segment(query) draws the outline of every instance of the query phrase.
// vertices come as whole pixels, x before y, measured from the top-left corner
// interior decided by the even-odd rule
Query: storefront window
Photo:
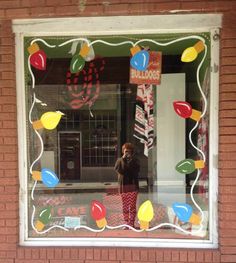
[[[84,36],[54,35],[26,36],[22,39],[24,48],[25,118],[27,171],[25,185],[27,192],[27,237],[31,240],[61,240],[66,238],[70,241],[77,240],[79,245],[87,241],[99,246],[99,242],[114,241],[122,244],[122,240],[139,244],[145,241],[155,243],[168,241],[196,243],[207,243],[212,237],[212,216],[211,211],[212,201],[209,197],[211,165],[209,160],[211,139],[210,125],[211,107],[211,55],[212,37],[210,31],[209,32],[185,33],[93,35]]]

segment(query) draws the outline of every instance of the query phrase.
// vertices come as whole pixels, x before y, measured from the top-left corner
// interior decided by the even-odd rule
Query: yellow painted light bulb
[[[153,219],[154,213],[152,204],[150,200],[147,200],[141,205],[138,211],[138,216],[137,214],[140,224],[140,229],[148,229],[149,227],[149,222]]]
[[[40,120],[33,122],[33,128],[37,130],[43,128],[50,130],[55,129],[58,124],[59,123],[62,116],[63,115],[65,115],[62,112],[58,111],[54,112],[47,112],[42,115],[40,119]]]
[[[202,41],[198,41],[194,46],[190,47],[189,47],[183,51],[181,58],[181,61],[184,62],[190,62],[194,61],[197,57],[199,53],[203,51],[205,47],[203,42]]]
[[[191,62],[196,59],[196,58],[198,54],[195,48],[194,47],[190,47],[186,49],[185,49],[183,53],[182,52],[181,61],[184,62]]]

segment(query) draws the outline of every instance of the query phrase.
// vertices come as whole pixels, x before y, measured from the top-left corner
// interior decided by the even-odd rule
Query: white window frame
[[[17,93],[18,144],[19,175],[20,181],[19,201],[20,225],[20,245],[31,246],[99,246],[136,247],[172,247],[195,248],[218,248],[218,231],[217,227],[218,215],[218,150],[218,109],[219,79],[219,32],[222,22],[222,14],[190,14],[184,15],[180,15],[168,15],[134,16],[98,17],[64,18],[36,19],[19,19],[13,20],[13,30],[15,34],[16,48],[16,69]],[[211,87],[210,92],[210,125],[209,136],[210,140],[209,161],[209,240],[148,239],[140,238],[52,238],[28,238],[28,226],[27,173],[28,175],[27,160],[26,119],[24,65],[24,50],[23,39],[27,36],[76,36],[105,35],[130,34],[186,33],[193,33],[209,32],[211,37],[211,72],[210,83]]]

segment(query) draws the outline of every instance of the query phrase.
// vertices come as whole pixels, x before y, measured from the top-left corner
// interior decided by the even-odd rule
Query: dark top
[[[115,165],[115,171],[121,175],[120,177],[118,174],[118,181],[120,189],[119,189],[121,193],[123,192],[127,192],[138,191],[139,187],[138,178],[140,167],[138,159],[134,158],[128,161],[126,158],[120,157],[122,158],[118,158]]]

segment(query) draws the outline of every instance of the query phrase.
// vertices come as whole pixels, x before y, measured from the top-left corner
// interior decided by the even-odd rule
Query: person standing
[[[139,187],[138,174],[139,174],[140,166],[139,162],[137,158],[135,158],[134,151],[134,144],[126,142],[122,147],[122,157],[118,158],[115,165],[115,170],[118,176],[119,192],[121,194],[122,202],[123,213],[124,219],[127,225],[134,227],[134,225],[136,214],[136,204]]]

